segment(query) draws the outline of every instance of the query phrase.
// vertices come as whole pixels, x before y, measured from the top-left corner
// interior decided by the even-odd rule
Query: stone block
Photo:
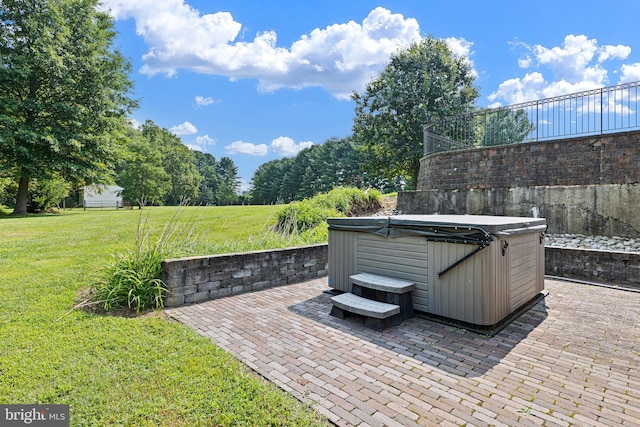
[[[222,282],[218,281],[214,281],[212,282],[206,282],[202,283],[197,286],[197,290],[198,292],[202,292],[214,290],[220,288]]]
[[[251,287],[250,285],[246,285],[243,284],[239,285],[234,285],[231,289],[231,293],[234,295],[243,293],[251,291]]]
[[[184,299],[185,301],[184,295],[169,295],[165,300],[165,307],[174,307],[179,306],[184,304]]]
[[[223,281],[231,278],[232,276],[232,270],[226,271],[222,271],[215,269],[217,270],[210,271],[209,276],[209,281]]]
[[[311,258],[313,259],[308,259],[303,262],[303,267],[307,268],[315,265],[319,262],[318,261],[316,258]]]
[[[195,293],[198,291],[197,286],[198,285],[187,285],[183,286],[179,286],[174,288],[171,288],[171,294],[176,296],[181,295],[186,295]]]
[[[252,284],[251,285],[251,291],[258,291],[270,288],[271,286],[271,282],[269,281],[263,281],[259,282],[256,282]]]
[[[202,302],[206,301],[210,299],[210,294],[207,290],[207,292],[198,292],[186,295],[184,295],[184,303],[187,304],[193,303]]]
[[[210,291],[210,299],[214,299],[226,297],[232,295],[231,288],[220,288],[215,290]]]
[[[247,277],[252,275],[252,270],[246,269],[240,269],[232,272],[231,275],[232,278],[242,278]]]

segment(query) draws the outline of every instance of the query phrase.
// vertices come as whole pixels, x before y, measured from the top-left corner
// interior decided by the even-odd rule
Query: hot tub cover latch
[[[506,241],[505,241],[502,247],[502,256],[505,256],[506,255],[506,251],[509,246],[508,242]]]

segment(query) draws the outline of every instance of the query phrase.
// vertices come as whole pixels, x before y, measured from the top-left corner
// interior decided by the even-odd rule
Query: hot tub
[[[339,291],[351,292],[350,276],[359,273],[369,273],[409,280],[417,284],[412,296],[414,310],[428,314],[480,326],[494,326],[544,291],[544,235],[547,226],[544,218],[461,215],[399,215],[386,217],[329,218],[329,286]]]

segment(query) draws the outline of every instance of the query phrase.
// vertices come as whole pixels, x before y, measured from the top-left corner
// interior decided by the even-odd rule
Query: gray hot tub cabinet
[[[479,326],[494,326],[544,290],[544,233],[546,229],[546,219],[537,218],[462,215],[400,215],[387,217],[329,218],[329,286],[337,290],[351,292],[350,276],[359,273],[372,273],[411,281],[417,284],[412,296],[414,310]]]

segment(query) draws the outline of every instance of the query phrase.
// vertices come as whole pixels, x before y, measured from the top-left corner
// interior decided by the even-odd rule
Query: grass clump
[[[376,190],[362,190],[351,187],[338,187],[327,193],[320,194],[310,199],[291,203],[278,212],[276,222],[276,230],[286,234],[293,234],[302,233],[315,236],[326,240],[326,219],[330,217],[339,217],[361,215],[373,212],[381,207],[381,193]]]
[[[161,280],[162,262],[166,259],[192,253],[198,241],[192,221],[186,223],[178,221],[184,212],[184,206],[180,206],[174,215],[164,227],[159,237],[154,238],[148,219],[148,214],[144,217],[141,209],[133,248],[115,256],[115,260],[102,270],[101,278],[91,286],[89,301],[94,304],[100,304],[105,311],[110,311],[114,309],[129,309],[139,313],[143,311],[163,308],[167,292],[166,284]]]

